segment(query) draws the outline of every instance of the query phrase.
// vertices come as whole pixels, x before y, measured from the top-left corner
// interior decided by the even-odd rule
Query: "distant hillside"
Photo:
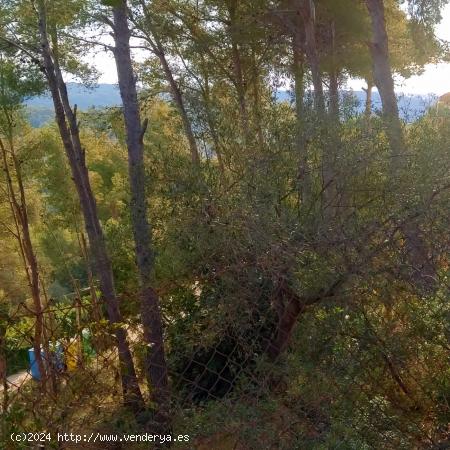
[[[412,95],[398,94],[398,102],[401,118],[408,122],[413,122],[419,118],[428,110],[430,106],[436,103],[437,97],[433,95]],[[353,96],[357,103],[357,112],[362,113],[365,108],[366,94],[362,91],[343,91],[342,96],[348,97]],[[382,106],[380,96],[378,92],[374,90],[372,97],[372,106],[374,111],[381,111]],[[280,91],[277,95],[278,100],[283,101],[292,99],[292,94],[288,91]]]
[[[37,106],[33,105],[33,106],[27,104],[25,109],[27,114],[28,120],[32,127],[38,128],[44,125],[54,118],[54,112],[53,107],[49,106]]]
[[[86,110],[92,107],[101,108],[120,105],[121,101],[119,91],[117,85],[107,84],[100,84],[93,88],[87,88],[80,84],[74,83],[68,83],[69,98],[72,104],[77,104],[79,110]],[[436,101],[436,97],[413,95],[401,95],[399,98],[399,107],[403,119],[409,122],[413,121],[424,114],[428,107]],[[46,95],[32,98],[26,101],[30,123],[35,127],[39,127],[46,123],[54,117],[52,101],[50,95]],[[365,98],[365,93],[362,91],[350,91],[345,94],[354,96],[358,103],[357,109],[360,113],[364,110]],[[373,92],[373,106],[375,110],[381,109],[381,101],[378,92]],[[279,91],[277,95],[278,100],[282,101],[291,99],[291,95],[289,91]]]
[[[68,83],[68,87],[69,97],[72,104],[76,104],[81,111],[93,106],[98,107],[105,107],[119,105],[121,101],[120,98],[120,94],[117,86],[110,84],[99,84],[92,88],[87,88],[80,84],[76,83]],[[32,98],[26,101],[26,104],[30,106],[52,108],[53,104],[50,95],[46,95]]]
[[[86,110],[92,107],[101,108],[115,106],[121,104],[120,94],[117,86],[110,84],[100,84],[92,88],[87,88],[80,84],[76,83],[68,83],[68,91],[71,104],[77,104],[79,110]],[[25,102],[30,122],[33,127],[39,127],[52,120],[54,116],[52,99],[49,94],[29,99]]]

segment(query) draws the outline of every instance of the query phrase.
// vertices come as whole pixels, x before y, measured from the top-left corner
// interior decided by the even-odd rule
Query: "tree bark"
[[[49,43],[47,27],[47,16],[44,2],[39,0],[38,5],[40,40],[41,38],[41,52],[43,59],[43,68],[47,79],[55,110],[55,117],[71,170],[72,176],[79,198],[93,259],[93,266],[99,278],[102,296],[107,308],[109,320],[114,329],[118,349],[123,396],[125,404],[136,412],[142,409],[144,404],[137,379],[133,361],[126,337],[126,330],[121,325],[122,319],[115,290],[111,262],[107,252],[98,214],[94,195],[91,188],[85,159],[84,150],[81,145],[76,114],[76,108],[72,109],[69,102],[67,91],[58,62],[53,53]]]
[[[186,109],[182,92],[174,77],[165,53],[164,47],[153,25],[148,8],[143,0],[141,0],[141,4],[145,15],[146,23],[150,33],[141,27],[141,30],[150,46],[152,51],[158,58],[163,69],[167,83],[169,84],[173,100],[177,108],[182,119],[184,129],[189,145],[192,163],[197,167],[200,163],[200,155],[195,137],[193,131],[191,122]]]
[[[385,125],[391,151],[393,173],[401,167],[403,158],[405,153],[405,146],[401,122],[399,116],[398,104],[396,99],[392,72],[390,64],[388,41],[383,0],[366,0],[366,4],[371,18],[372,34],[372,41],[370,44],[370,50],[373,62],[373,76],[381,98]]]
[[[185,107],[183,96],[180,88],[175,80],[165,55],[164,50],[158,38],[156,36],[157,50],[155,53],[159,58],[165,74],[167,82],[168,82],[172,93],[172,97],[177,107],[182,120],[186,136],[188,140],[192,162],[195,166],[199,166],[200,160],[199,152],[195,137],[192,128],[191,122]]]
[[[25,193],[19,165],[14,153],[12,135],[9,140],[10,152],[12,156],[15,173],[19,191],[17,196],[12,179],[7,156],[7,151],[2,139],[0,139],[0,147],[2,155],[9,199],[13,216],[18,228],[17,233],[17,237],[24,261],[24,268],[28,281],[34,308],[35,319],[33,345],[35,360],[39,370],[42,390],[45,390],[47,381],[47,368],[42,357],[43,317],[42,304],[40,296],[39,275],[38,264],[31,239]]]
[[[287,300],[287,305],[283,307],[279,314],[277,329],[274,339],[269,344],[267,351],[269,357],[271,361],[275,362],[286,349],[290,341],[293,330],[300,314],[304,311],[304,307],[297,298],[293,297],[288,299]]]
[[[286,284],[285,280],[280,280],[278,287],[273,300],[273,306],[278,315],[278,322],[274,337],[269,344],[266,351],[269,357],[272,361],[276,361],[278,358],[288,346],[293,332],[299,316],[309,307],[327,298],[334,297],[342,285],[350,274],[350,272],[337,279],[327,288],[310,297],[301,297],[291,290]]]
[[[157,405],[156,418],[162,425],[169,423],[169,404],[170,398],[168,380],[168,372],[164,348],[163,327],[158,295],[152,287],[152,274],[154,263],[154,252],[152,248],[151,229],[147,216],[147,205],[146,201],[143,141],[146,125],[141,123],[136,84],[136,80],[133,70],[129,43],[130,37],[126,0],[122,0],[113,10],[114,22],[113,36],[115,41],[114,55],[116,63],[127,137],[129,176],[131,191],[131,215],[135,245],[135,251],[139,275],[141,294],[141,315],[145,340],[148,345],[145,369],[153,401]]]
[[[316,37],[315,12],[314,0],[298,0],[298,13],[302,17],[305,36],[305,50],[307,59],[311,72],[314,90],[314,104],[320,130],[320,136],[324,137],[322,148],[322,188],[321,193],[322,213],[327,221],[331,210],[335,195],[334,183],[333,156],[334,149],[328,136],[329,132],[326,113],[325,99],[323,87],[323,75],[320,66],[320,61]]]
[[[299,0],[299,10],[304,22],[305,42],[305,49],[311,72],[314,90],[314,98],[315,108],[319,118],[323,118],[325,114],[325,103],[322,78],[322,73],[320,67],[320,63],[316,39],[315,31],[314,4],[313,0]]]
[[[370,47],[373,63],[373,76],[381,98],[386,131],[390,146],[391,154],[391,181],[395,182],[400,176],[405,163],[406,149],[402,127],[394,88],[394,84],[390,62],[388,41],[383,0],[366,0],[366,5],[371,18],[372,32],[372,40]],[[419,286],[428,290],[434,287],[436,274],[434,266],[429,257],[427,246],[419,227],[415,221],[408,221],[403,227],[408,258],[412,267],[414,282]]]
[[[333,122],[339,122],[339,78],[337,70],[333,69],[330,74],[330,88],[329,92],[330,98],[330,116]]]
[[[367,80],[367,88],[363,88],[363,89],[366,94],[365,106],[364,113],[365,118],[368,120],[370,119],[372,112],[372,100],[373,88],[373,84],[371,81]]]

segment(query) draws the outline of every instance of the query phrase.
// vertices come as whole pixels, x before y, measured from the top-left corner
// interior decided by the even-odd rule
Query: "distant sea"
[[[99,84],[92,88],[87,88],[79,83],[68,83],[69,98],[72,104],[77,104],[79,110],[86,110],[90,108],[101,108],[117,106],[121,104],[120,94],[117,85],[109,84]],[[436,102],[437,97],[430,95],[426,96],[414,95],[398,95],[400,114],[405,121],[411,122],[422,116],[427,110],[432,105]],[[29,99],[25,102],[28,112],[30,123],[35,127],[40,127],[54,118],[53,105],[50,95],[42,95],[44,96],[34,97]],[[341,94],[346,97],[354,96],[357,112],[363,112],[365,103],[365,93],[362,91],[345,91]],[[288,91],[282,90],[277,92],[277,99],[280,101],[292,101],[292,94]],[[374,111],[381,110],[381,101],[378,92],[373,91],[373,105]]]
[[[404,94],[398,94],[397,96],[400,115],[401,115],[402,119],[409,123],[414,121],[423,116],[430,107],[436,104],[438,97],[433,94],[424,95]],[[366,94],[364,91],[341,91],[341,97],[348,99],[352,98],[355,102],[356,112],[361,113],[365,110]],[[380,113],[382,108],[381,99],[379,94],[377,91],[373,91],[372,96],[372,108],[375,113]],[[292,94],[288,91],[279,91],[277,94],[277,99],[281,101],[285,100],[292,101]]]

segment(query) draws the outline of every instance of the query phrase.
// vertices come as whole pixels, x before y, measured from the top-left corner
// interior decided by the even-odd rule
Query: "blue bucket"
[[[50,344],[50,353],[51,363],[56,370],[60,372],[64,370],[64,359],[63,348],[60,342],[55,343],[57,344]],[[41,379],[41,374],[35,356],[34,349],[30,348],[28,351],[29,360],[30,364],[30,372],[33,378],[34,379],[40,381]],[[41,356],[44,364],[47,369],[49,365],[49,361],[47,361],[45,355],[44,350],[41,346]]]
[[[28,351],[29,360],[30,364],[30,372],[32,376],[35,380],[41,380],[41,375],[35,356],[34,349],[31,347]],[[42,347],[41,349],[41,356],[43,360],[44,358],[44,353]]]

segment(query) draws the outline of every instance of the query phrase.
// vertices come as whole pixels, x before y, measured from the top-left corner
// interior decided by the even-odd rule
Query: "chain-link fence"
[[[105,300],[89,273],[90,287],[81,288],[72,276],[73,294],[51,298],[40,280],[39,312],[34,299],[19,302],[2,298],[0,314],[0,383],[2,442],[3,448],[144,448],[165,445],[188,449],[411,449],[448,448],[450,437],[450,342],[448,199],[448,168],[444,148],[421,179],[427,156],[422,148],[404,164],[411,169],[402,180],[385,180],[387,155],[380,152],[377,140],[359,129],[349,131],[349,153],[337,160],[337,182],[328,195],[297,208],[297,186],[278,198],[277,181],[266,191],[247,184],[206,196],[191,208],[182,209],[182,226],[175,226],[170,239],[170,257],[182,259],[173,264],[181,273],[166,272],[156,282],[164,328],[165,366],[158,366],[150,356],[158,349],[144,332],[139,292],[123,293],[118,297],[123,320],[111,325]],[[124,331],[136,375],[121,363],[116,336]],[[131,405],[125,403],[123,379],[135,380],[144,402]],[[151,372],[154,380],[169,379],[162,399],[155,396],[158,387],[148,382]],[[259,161],[263,169],[251,173],[266,182],[265,161]],[[164,443],[149,441],[151,435],[171,435]],[[320,179],[320,161],[313,168],[312,179]]]
[[[433,257],[441,262],[440,271],[434,273],[432,289],[420,282],[416,270],[407,263],[408,251],[398,234],[399,220],[388,220],[367,231],[372,242],[380,243],[363,249],[356,241],[333,242],[333,249],[339,248],[340,272],[327,272],[329,266],[303,246],[296,248],[294,242],[272,245],[257,256],[242,252],[225,266],[190,285],[161,292],[161,306],[165,324],[165,345],[169,378],[169,418],[164,429],[177,448],[378,448],[442,448],[449,435],[445,417],[449,417],[448,338],[450,334],[447,274],[444,259],[449,246],[440,239]],[[1,334],[2,418],[4,448],[150,448],[142,433],[161,432],[152,401],[152,388],[146,381],[147,350],[139,315],[126,303],[134,300],[123,297],[120,304],[128,311],[121,324],[109,324],[99,291],[93,286],[56,299],[48,298],[38,315],[28,301],[2,312]],[[125,329],[142,393],[148,407],[137,411],[124,406],[120,380],[125,375],[119,361],[115,337],[118,326]],[[319,291],[304,277],[302,287],[309,286],[312,293],[300,296],[288,269],[300,253],[305,260],[298,263],[315,274],[324,273]],[[69,441],[70,432],[81,436],[82,442]],[[40,341],[40,355],[36,355],[36,339]],[[42,334],[35,334],[39,322]],[[11,440],[20,434],[22,441]]]

